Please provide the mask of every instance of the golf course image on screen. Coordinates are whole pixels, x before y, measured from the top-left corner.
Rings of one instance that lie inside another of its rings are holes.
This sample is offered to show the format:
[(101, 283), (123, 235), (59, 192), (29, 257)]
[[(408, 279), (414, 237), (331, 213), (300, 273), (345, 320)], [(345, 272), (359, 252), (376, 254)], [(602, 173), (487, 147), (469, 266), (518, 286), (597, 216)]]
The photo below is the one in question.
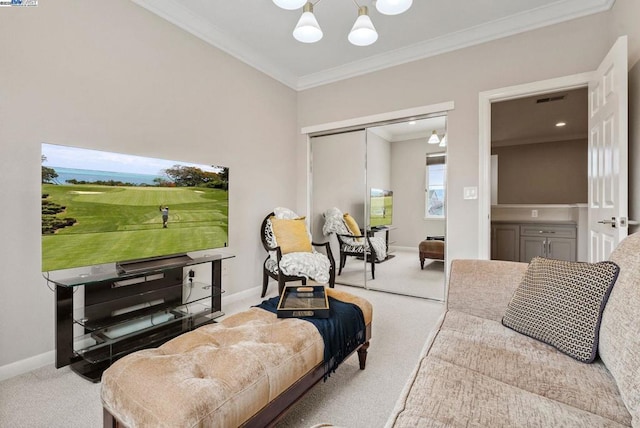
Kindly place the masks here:
[(393, 209), (393, 191), (381, 189), (371, 188), (370, 191), (370, 199), (369, 203), (370, 207), (370, 226), (372, 227), (387, 226), (392, 225)]
[(228, 168), (97, 151), (71, 147), (42, 144), (42, 271), (49, 271), (162, 256), (223, 247), (228, 246)]

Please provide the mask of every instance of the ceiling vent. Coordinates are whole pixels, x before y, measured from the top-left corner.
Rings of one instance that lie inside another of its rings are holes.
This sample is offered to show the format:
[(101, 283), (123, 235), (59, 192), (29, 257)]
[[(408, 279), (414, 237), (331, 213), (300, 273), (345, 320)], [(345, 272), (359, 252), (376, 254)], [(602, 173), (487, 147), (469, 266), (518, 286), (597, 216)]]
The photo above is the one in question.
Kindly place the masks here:
[(564, 95), (559, 95), (555, 96), (540, 98), (536, 100), (536, 104), (545, 103), (559, 101), (563, 100), (566, 98), (566, 94), (562, 94)]

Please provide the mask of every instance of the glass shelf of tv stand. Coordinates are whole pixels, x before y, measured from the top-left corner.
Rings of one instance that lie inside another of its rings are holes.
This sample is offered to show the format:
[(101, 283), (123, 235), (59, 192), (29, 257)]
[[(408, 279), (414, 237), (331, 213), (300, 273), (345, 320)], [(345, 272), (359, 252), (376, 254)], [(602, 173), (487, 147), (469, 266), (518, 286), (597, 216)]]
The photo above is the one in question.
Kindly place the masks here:
[[(110, 280), (116, 280), (121, 281), (135, 278), (152, 276), (161, 273), (180, 267), (194, 266), (200, 264), (226, 260), (236, 257), (234, 255), (223, 253), (215, 253), (192, 258), (188, 256), (184, 256), (176, 257), (176, 261), (173, 264), (170, 259), (164, 259), (164, 262), (160, 263), (156, 266), (126, 273), (120, 272), (115, 264), (109, 264), (94, 266), (89, 273), (82, 273), (71, 276), (66, 276), (66, 271), (60, 271), (47, 273), (46, 279), (59, 286), (66, 287), (71, 287), (88, 286)], [(59, 278), (60, 275), (65, 275), (65, 277)]]
[[(113, 360), (120, 356), (161, 343), (184, 332), (212, 322), (223, 313), (212, 310), (212, 296), (220, 295), (223, 291), (216, 287), (206, 284), (194, 282), (192, 290), (198, 291), (205, 290), (211, 294), (194, 298), (188, 298), (181, 302), (161, 302), (151, 305), (140, 305), (124, 313), (115, 315), (105, 320), (94, 320), (86, 316), (86, 308), (80, 308), (74, 311), (74, 321), (84, 333), (74, 337), (74, 352), (88, 362), (92, 364)], [(181, 284), (177, 287), (183, 288)]]

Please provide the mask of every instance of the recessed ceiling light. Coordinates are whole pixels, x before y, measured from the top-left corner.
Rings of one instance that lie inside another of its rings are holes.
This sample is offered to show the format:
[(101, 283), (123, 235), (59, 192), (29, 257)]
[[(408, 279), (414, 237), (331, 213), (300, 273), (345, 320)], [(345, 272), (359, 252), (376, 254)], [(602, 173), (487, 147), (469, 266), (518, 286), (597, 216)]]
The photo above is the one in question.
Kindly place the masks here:
[(410, 120), (409, 125), (415, 125), (416, 123), (416, 121), (411, 121)]
[(554, 126), (559, 127), (564, 127), (566, 124), (566, 122), (559, 122)]

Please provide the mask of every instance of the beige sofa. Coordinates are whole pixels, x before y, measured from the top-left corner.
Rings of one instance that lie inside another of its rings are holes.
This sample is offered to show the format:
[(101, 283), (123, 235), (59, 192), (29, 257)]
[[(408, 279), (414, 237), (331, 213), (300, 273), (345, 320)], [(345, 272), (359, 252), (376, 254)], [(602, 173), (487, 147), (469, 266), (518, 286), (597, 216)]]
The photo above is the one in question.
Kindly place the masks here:
[(504, 327), (501, 321), (507, 307), (527, 268), (528, 264), (496, 261), (456, 260), (451, 265), (447, 310), (438, 327), (427, 342), (422, 355), (386, 426), (391, 427), (525, 427), (610, 427), (627, 426), (640, 427), (640, 233), (625, 238), (609, 259), (619, 265), (620, 272), (604, 310), (600, 327), (598, 357), (593, 364), (581, 363), (543, 343)]

